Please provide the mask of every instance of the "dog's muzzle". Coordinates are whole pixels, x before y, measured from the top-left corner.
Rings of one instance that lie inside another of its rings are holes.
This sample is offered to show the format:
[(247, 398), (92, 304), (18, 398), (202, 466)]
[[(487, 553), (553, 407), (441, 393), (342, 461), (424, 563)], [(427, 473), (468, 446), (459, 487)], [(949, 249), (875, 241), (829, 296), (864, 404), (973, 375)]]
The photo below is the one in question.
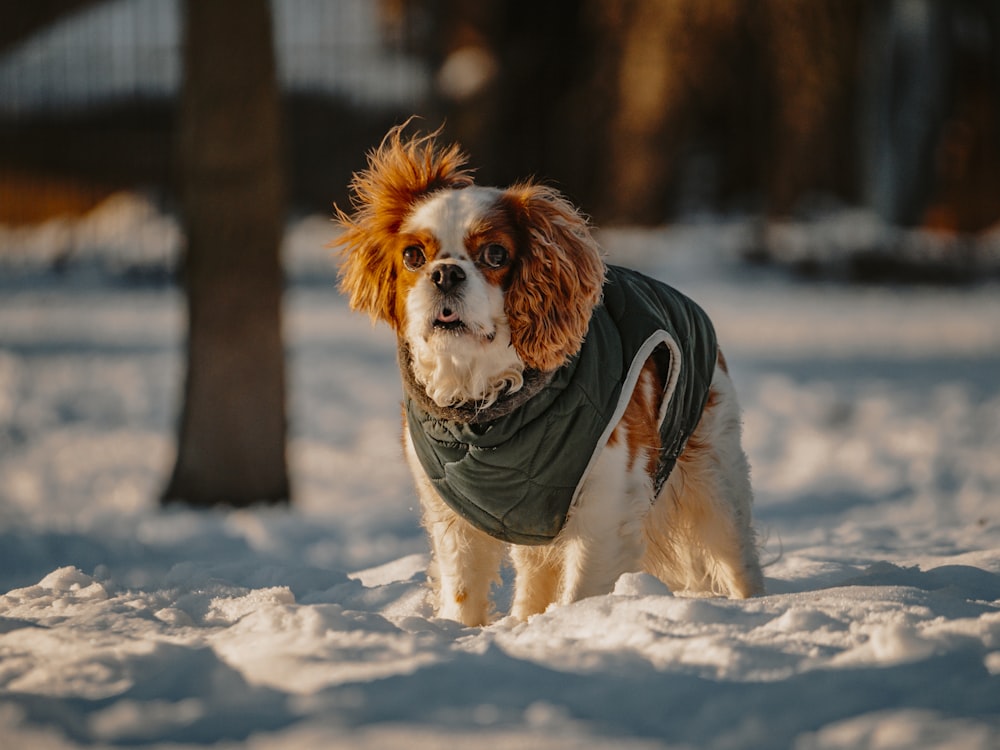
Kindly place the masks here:
[(443, 263), (436, 266), (430, 273), (430, 278), (432, 282), (442, 295), (446, 295), (450, 293), (457, 287), (461, 285), (467, 278), (464, 270), (457, 263)]

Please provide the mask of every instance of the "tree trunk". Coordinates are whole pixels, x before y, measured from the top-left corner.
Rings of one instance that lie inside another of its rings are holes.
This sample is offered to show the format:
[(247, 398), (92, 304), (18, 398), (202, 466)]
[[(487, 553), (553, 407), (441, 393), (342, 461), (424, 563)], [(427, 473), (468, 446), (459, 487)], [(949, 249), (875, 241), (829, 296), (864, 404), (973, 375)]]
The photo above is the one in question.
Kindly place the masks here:
[(288, 501), (289, 489), (285, 451), (286, 429), (284, 355), (281, 332), (281, 301), (283, 282), (279, 251), (284, 219), (284, 186), (279, 101), (270, 12), (267, 0), (187, 0), (185, 7), (184, 80), (179, 125), (180, 190), (188, 243), (183, 269), (189, 312), (188, 365), (175, 469), (163, 497), (164, 504), (178, 500), (196, 506), (226, 505), (241, 506)]

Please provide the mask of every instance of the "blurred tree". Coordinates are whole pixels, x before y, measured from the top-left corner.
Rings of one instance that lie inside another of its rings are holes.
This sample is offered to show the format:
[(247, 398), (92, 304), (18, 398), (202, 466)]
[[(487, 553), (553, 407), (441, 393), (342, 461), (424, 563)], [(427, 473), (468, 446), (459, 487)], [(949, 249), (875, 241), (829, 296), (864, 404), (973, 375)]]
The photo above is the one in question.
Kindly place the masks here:
[[(608, 221), (655, 224), (667, 219), (672, 189), (680, 174), (682, 159), (696, 138), (695, 148), (707, 145), (706, 136), (712, 136), (711, 120), (718, 117), (732, 78), (752, 73), (739, 42), (740, 5), (726, 0), (653, 0), (645, 2), (635, 1), (618, 3), (600, 3), (599, 26), (608, 37), (620, 39), (619, 55), (609, 60), (615, 85), (609, 94), (617, 104), (606, 132), (606, 156), (600, 210)], [(743, 131), (755, 128), (754, 117), (744, 117)]]
[(751, 33), (764, 67), (764, 100), (768, 105), (758, 143), (749, 145), (758, 147), (762, 155), (760, 175), (765, 209), (770, 216), (786, 216), (795, 212), (801, 202), (820, 192), (853, 199), (858, 178), (856, 166), (858, 149), (855, 95), (859, 69), (861, 17), (866, 4), (860, 0), (769, 0), (759, 5), (759, 12), (750, 15)]
[(1000, 5), (996, 0), (889, 0), (867, 5), (864, 56), (866, 75), (862, 87), (863, 185), (864, 201), (889, 223), (907, 226), (921, 225), (950, 232), (980, 232), (1000, 219)]
[(382, 0), (385, 12), (403, 18), (396, 25), (424, 31), (408, 38), (412, 51), (427, 59), (434, 74), (430, 115), (445, 122), (446, 132), (472, 154), (482, 182), (505, 185), (535, 174), (556, 183), (580, 202), (588, 205), (599, 162), (594, 158), (609, 101), (592, 98), (592, 78), (601, 71), (595, 62), (602, 51), (588, 21), (590, 4), (579, 0), (476, 0)]
[(850, 192), (854, 129), (852, 102), (861, 0), (559, 0), (542, 4), (528, 0), (382, 0), (398, 15), (404, 7), (412, 16), (408, 26), (427, 31), (412, 44), (434, 69), (435, 115), (447, 120), (447, 130), (473, 154), (483, 181), (503, 183), (537, 173), (557, 183), (602, 222), (657, 224), (684, 210), (719, 209), (728, 201), (753, 201), (752, 207), (779, 215), (793, 211), (801, 197), (816, 189)]
[(279, 252), (284, 220), (284, 185), (279, 100), (270, 10), (267, 0), (186, 0), (185, 5), (184, 81), (178, 126), (180, 192), (188, 243), (183, 265), (189, 316), (187, 371), (176, 464), (162, 501), (180, 501), (195, 505), (271, 503), (290, 499), (285, 450), (286, 432), (284, 356), (281, 331), (282, 275)]
[(648, 0), (627, 2), (595, 2), (601, 13), (598, 29), (620, 39), (620, 53), (614, 58), (616, 107), (607, 131), (607, 164), (601, 208), (611, 220), (657, 223), (683, 208), (719, 208), (728, 200), (753, 200), (753, 207), (772, 215), (788, 215), (809, 191), (849, 192), (852, 175), (844, 169), (854, 148), (851, 94), (856, 67), (856, 40), (860, 5), (858, 0)]
[(933, 151), (947, 115), (951, 88), (950, 21), (952, 10), (947, 3), (913, 0), (903, 3), (891, 0), (871, 5), (866, 33), (866, 67), (872, 73), (863, 83), (862, 129), (864, 153), (864, 200), (890, 224), (915, 226), (919, 219), (931, 189), (934, 168)]

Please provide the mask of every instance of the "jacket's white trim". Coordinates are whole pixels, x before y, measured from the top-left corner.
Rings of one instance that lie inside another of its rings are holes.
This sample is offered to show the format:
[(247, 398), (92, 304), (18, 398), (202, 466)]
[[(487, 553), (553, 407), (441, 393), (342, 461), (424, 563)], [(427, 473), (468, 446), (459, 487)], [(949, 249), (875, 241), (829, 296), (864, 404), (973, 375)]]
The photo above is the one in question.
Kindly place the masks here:
[(585, 483), (599, 456), (624, 414), (630, 401), (645, 362), (660, 344), (666, 345), (670, 352), (670, 369), (664, 391), (658, 422), (658, 426), (662, 424), (666, 416), (679, 379), (681, 366), (681, 354), (679, 346), (669, 332), (663, 329), (658, 329), (646, 339), (633, 358), (625, 377), (616, 407), (601, 436), (575, 489), (570, 509), (576, 505)]

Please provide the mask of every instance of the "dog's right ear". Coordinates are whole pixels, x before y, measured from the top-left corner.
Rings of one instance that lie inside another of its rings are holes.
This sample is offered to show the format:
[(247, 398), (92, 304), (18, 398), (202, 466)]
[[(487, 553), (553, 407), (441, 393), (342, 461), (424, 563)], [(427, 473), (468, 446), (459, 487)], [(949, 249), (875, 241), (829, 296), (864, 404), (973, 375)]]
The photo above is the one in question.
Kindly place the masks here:
[(375, 320), (383, 320), (398, 328), (396, 282), (400, 258), (395, 257), (393, 240), (413, 206), (421, 198), (439, 189), (467, 187), (473, 183), (471, 172), (465, 167), (467, 158), (455, 144), (445, 147), (439, 146), (436, 139), (441, 129), (426, 135), (402, 136), (409, 121), (390, 130), (378, 148), (368, 154), (368, 168), (355, 174), (350, 186), (352, 210), (350, 215), (335, 206), (335, 219), (343, 231), (329, 246), (338, 249), (341, 260), (339, 275), (341, 291), (349, 295), (350, 308), (367, 312)]
[(505, 297), (505, 309), (510, 327), (513, 346), (526, 365), (544, 372), (556, 369), (579, 351), (585, 338), (594, 309), (601, 299), (606, 272), (603, 256), (586, 220), (571, 203), (554, 189), (529, 182), (509, 187), (504, 196), (527, 240), (520, 247), (511, 283)]

